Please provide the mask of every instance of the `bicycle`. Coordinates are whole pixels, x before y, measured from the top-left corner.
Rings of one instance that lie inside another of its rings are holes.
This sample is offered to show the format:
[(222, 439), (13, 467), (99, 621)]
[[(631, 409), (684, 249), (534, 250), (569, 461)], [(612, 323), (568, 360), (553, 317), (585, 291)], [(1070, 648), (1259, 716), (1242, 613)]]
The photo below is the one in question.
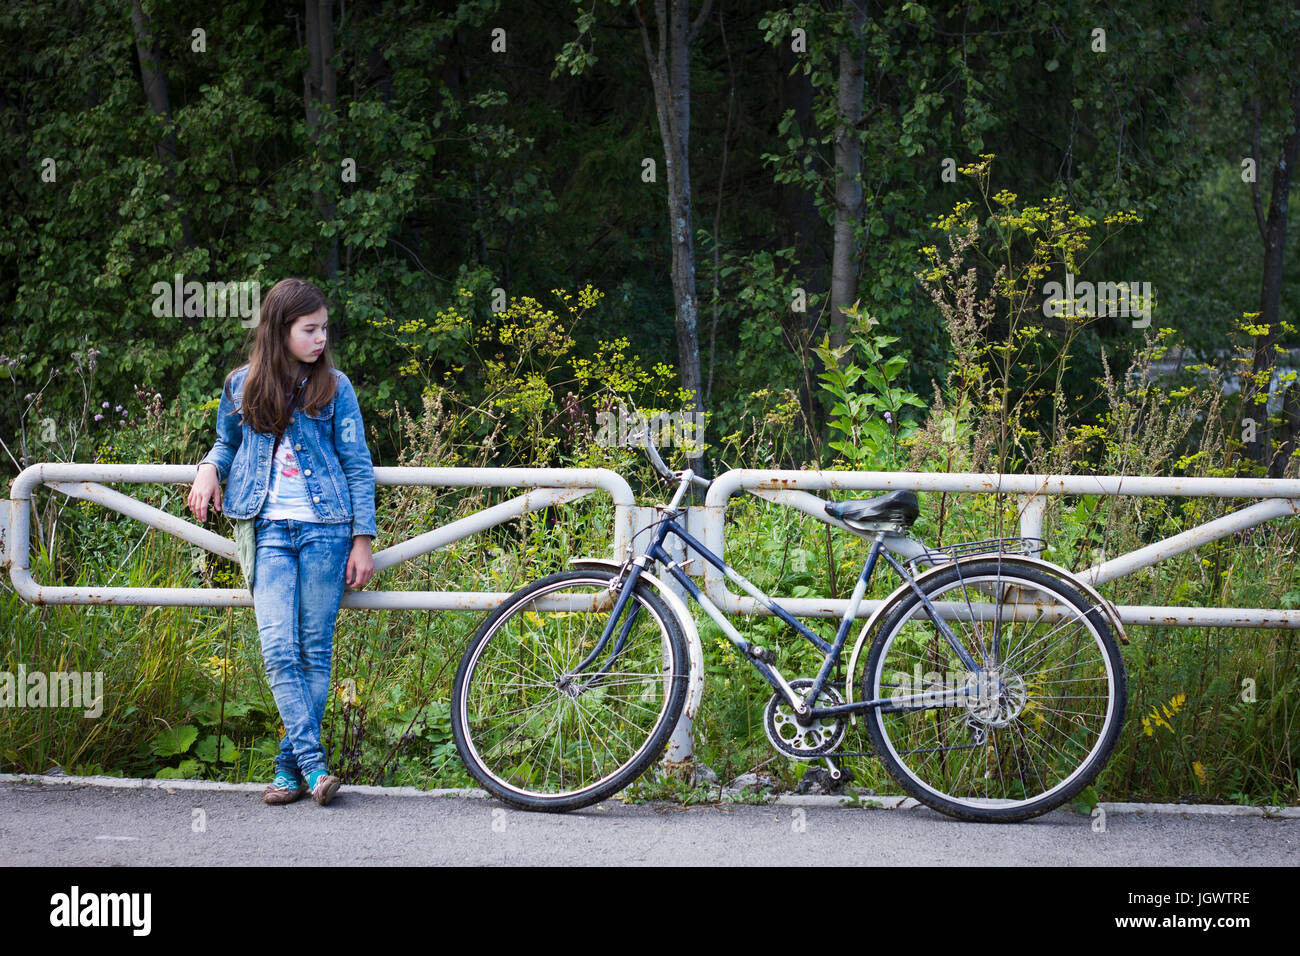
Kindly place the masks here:
[[(658, 472), (679, 484), (662, 517), (638, 534), (654, 529), (649, 545), (614, 568), (591, 567), (554, 573), (513, 593), (482, 623), (463, 656), (453, 684), (452, 723), (456, 746), (470, 774), (494, 796), (519, 809), (568, 812), (615, 795), (643, 773), (662, 753), (683, 709), (690, 674), (684, 628), (669, 599), (652, 588), (654, 566), (663, 566), (775, 690), (764, 711), (764, 732), (777, 751), (798, 760), (824, 760), (834, 780), (842, 772), (832, 759), (845, 737), (848, 719), (865, 718), (874, 753), (906, 793), (942, 813), (968, 821), (1015, 822), (1043, 814), (1071, 800), (1097, 777), (1113, 750), (1125, 718), (1128, 684), (1115, 636), (1120, 621), (1102, 598), (1063, 569), (1036, 558), (1042, 539), (1003, 539), (930, 549), (907, 533), (920, 511), (916, 494), (906, 490), (868, 499), (824, 502), (830, 521), (872, 542), (834, 641), (830, 645), (688, 533), (677, 521), (686, 489), (711, 483), (688, 470), (673, 472), (648, 440), (643, 444)], [(671, 533), (825, 654), (816, 676), (788, 679), (777, 669), (772, 649), (749, 642), (662, 547)], [(864, 625), (840, 680), (841, 658), (869, 580), (882, 557), (903, 582)], [(854, 700), (854, 677), (862, 648), (869, 647), (859, 698)]]

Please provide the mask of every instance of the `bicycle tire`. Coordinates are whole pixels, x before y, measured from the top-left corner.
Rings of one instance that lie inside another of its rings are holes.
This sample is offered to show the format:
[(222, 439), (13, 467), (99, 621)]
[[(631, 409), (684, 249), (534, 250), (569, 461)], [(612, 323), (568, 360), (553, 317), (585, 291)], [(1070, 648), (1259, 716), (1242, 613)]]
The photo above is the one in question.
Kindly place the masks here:
[[(876, 706), (867, 713), (867, 727), (877, 754), (904, 791), (928, 806), (959, 819), (981, 822), (1019, 822), (1060, 807), (1093, 782), (1109, 760), (1124, 722), (1128, 685), (1118, 645), (1104, 612), (1062, 576), (1046, 569), (1011, 566), (993, 558), (964, 562), (936, 575), (923, 587), (928, 600), (983, 604), (993, 620), (978, 628), (973, 620), (948, 620), (949, 628), (981, 667), (968, 672), (929, 617), (915, 592), (884, 620), (870, 650), (863, 685), (863, 700), (897, 700), (907, 705)], [(1027, 593), (1035, 618), (1017, 622), (1012, 587)]]
[[(638, 583), (610, 641), (576, 681), (567, 673), (596, 646), (618, 593), (607, 589), (616, 572), (590, 569), (563, 571), (539, 580), (510, 595), (480, 626), (461, 660), (453, 685), (452, 726), (456, 746), (469, 772), (490, 794), (519, 809), (560, 812), (586, 807), (620, 791), (644, 772), (661, 754), (685, 704), (689, 670), (685, 637), (673, 612), (647, 584)], [(539, 598), (598, 597), (604, 606), (588, 612), (537, 609)], [(625, 644), (610, 667), (602, 671), (633, 605), (638, 611)], [(583, 680), (604, 676), (584, 688)]]

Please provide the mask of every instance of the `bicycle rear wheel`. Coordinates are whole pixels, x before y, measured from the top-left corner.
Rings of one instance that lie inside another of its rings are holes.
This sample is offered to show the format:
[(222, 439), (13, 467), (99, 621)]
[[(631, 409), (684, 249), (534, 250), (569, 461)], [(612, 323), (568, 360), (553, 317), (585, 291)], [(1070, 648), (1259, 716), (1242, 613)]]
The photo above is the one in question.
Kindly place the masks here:
[[(673, 613), (647, 585), (637, 584), (608, 643), (580, 673), (574, 670), (596, 647), (619, 594), (608, 587), (617, 574), (601, 570), (573, 570), (550, 575), (512, 594), (479, 628), (461, 662), (453, 685), (452, 718), (454, 740), (469, 771), (488, 791), (510, 805), (529, 810), (566, 811), (596, 803), (629, 785), (661, 754), (684, 706), (689, 666), (685, 638)], [(614, 651), (629, 614), (633, 614), (631, 629), (618, 652)]]
[(889, 701), (867, 713), (868, 730), (881, 761), (909, 794), (933, 808), (960, 819), (987, 822), (1013, 822), (1036, 816), (1068, 802), (1096, 778), (1114, 749), (1124, 718), (1127, 696), (1125, 670), (1112, 630), (1102, 610), (1067, 580), (1047, 570), (988, 559), (963, 562), (934, 576), (923, 587), (929, 601), (961, 604), (967, 619), (949, 619), (947, 625), (978, 666), (969, 670), (930, 619), (920, 599), (913, 593), (883, 622), (869, 652), (862, 699)]

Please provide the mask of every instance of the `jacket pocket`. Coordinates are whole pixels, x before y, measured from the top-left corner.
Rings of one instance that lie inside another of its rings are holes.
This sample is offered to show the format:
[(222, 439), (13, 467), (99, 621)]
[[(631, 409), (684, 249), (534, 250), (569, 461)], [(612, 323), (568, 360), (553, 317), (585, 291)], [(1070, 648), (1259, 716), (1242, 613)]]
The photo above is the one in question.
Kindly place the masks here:
[(303, 415), (310, 420), (318, 422), (327, 422), (332, 421), (336, 404), (336, 400), (332, 399), (314, 412), (307, 411), (305, 408), (301, 410)]

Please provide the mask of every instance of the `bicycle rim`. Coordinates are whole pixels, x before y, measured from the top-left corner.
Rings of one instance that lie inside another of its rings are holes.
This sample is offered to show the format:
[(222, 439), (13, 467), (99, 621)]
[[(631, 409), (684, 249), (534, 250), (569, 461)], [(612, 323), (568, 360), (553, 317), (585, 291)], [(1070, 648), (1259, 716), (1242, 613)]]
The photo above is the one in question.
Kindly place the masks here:
[[(617, 596), (607, 589), (609, 578), (570, 572), (561, 580), (541, 582), (519, 594), (488, 623), (467, 654), (457, 678), (459, 723), (463, 731), (462, 753), (471, 772), (495, 795), (529, 809), (575, 809), (617, 792), (638, 776), (662, 750), (684, 703), (686, 680), (684, 643), (675, 621), (659, 601), (638, 588), (627, 605), (638, 608), (630, 633), (616, 656), (613, 650), (628, 613), (621, 615), (612, 638), (581, 674), (572, 671), (596, 647)], [(600, 610), (547, 610), (543, 604), (577, 600)]]
[[(872, 648), (864, 691), (873, 699), (888, 699), (902, 706), (877, 708), (869, 716), (868, 725), (885, 764), (909, 793), (936, 809), (968, 820), (1022, 820), (1059, 806), (1090, 783), (1105, 763), (1117, 739), (1127, 698), (1123, 667), (1110, 629), (1099, 610), (1074, 588), (1047, 572), (1011, 570), (988, 560), (959, 573), (955, 568), (925, 588), (931, 602), (955, 602), (988, 615), (992, 620), (947, 620), (953, 634), (980, 666), (976, 671), (968, 670), (914, 597), (889, 618)], [(1002, 595), (1000, 614), (993, 594)]]

